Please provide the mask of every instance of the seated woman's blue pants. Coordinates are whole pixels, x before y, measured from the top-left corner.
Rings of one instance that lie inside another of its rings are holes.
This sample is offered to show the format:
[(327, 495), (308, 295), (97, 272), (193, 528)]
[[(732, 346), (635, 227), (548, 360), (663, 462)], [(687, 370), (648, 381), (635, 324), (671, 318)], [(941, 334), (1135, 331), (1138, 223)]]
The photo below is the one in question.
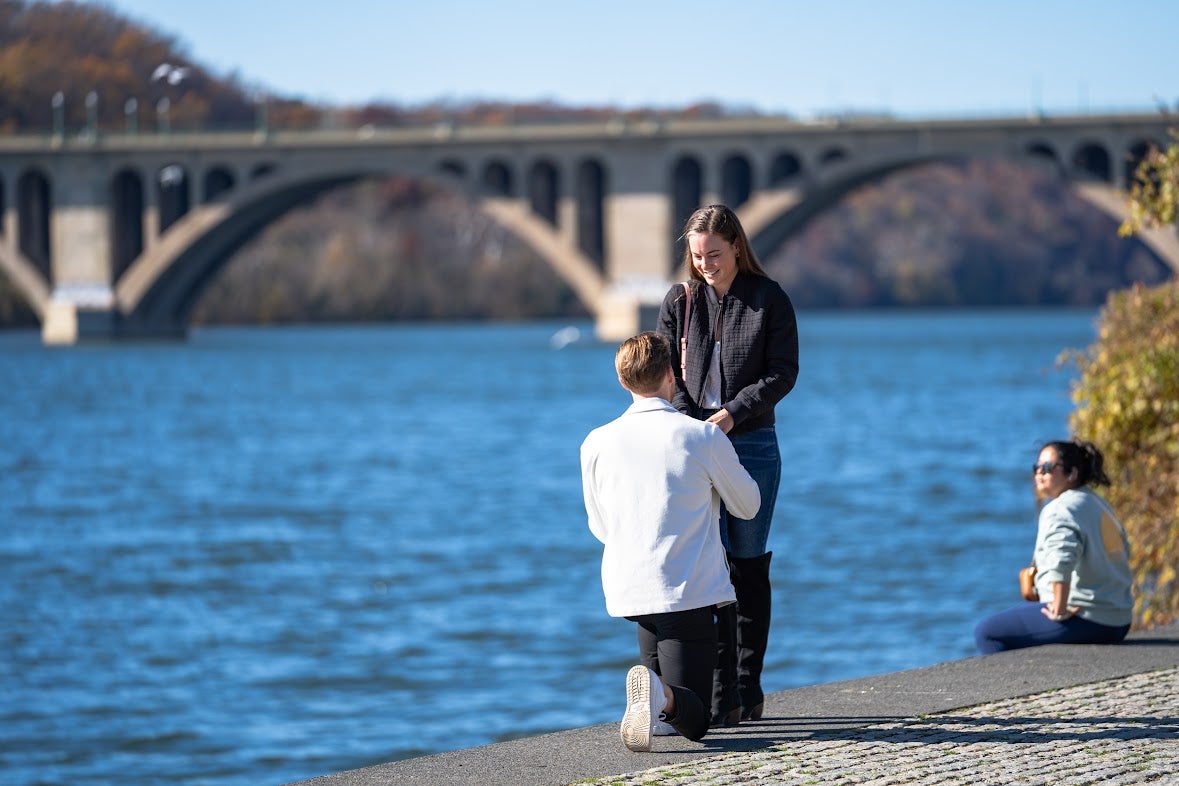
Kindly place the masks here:
[(1131, 626), (1105, 626), (1075, 615), (1061, 622), (1052, 621), (1041, 612), (1045, 605), (1034, 600), (1009, 609), (982, 620), (974, 630), (975, 643), (980, 653), (984, 654), (1056, 643), (1075, 644), (1108, 644), (1123, 641)]

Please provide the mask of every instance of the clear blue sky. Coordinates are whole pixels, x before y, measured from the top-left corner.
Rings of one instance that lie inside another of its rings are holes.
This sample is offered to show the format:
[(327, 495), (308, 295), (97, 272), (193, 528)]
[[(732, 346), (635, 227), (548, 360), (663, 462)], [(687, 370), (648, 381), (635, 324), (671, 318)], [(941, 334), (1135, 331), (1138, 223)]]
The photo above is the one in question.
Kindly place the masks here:
[(1179, 110), (1178, 0), (806, 0), (802, 1), (736, 0), (732, 3), (652, 0), (494, 0), (274, 0), (110, 0), (105, 4), (180, 41), (192, 59), (222, 76), (234, 73), (247, 85), (318, 102), (349, 106), (377, 99), (408, 106), (439, 100), (551, 100), (568, 106), (682, 106), (701, 100), (801, 116), (845, 110), (884, 110), (909, 117), (1020, 114), (1036, 109), (1049, 113), (1153, 108), (1159, 100)]

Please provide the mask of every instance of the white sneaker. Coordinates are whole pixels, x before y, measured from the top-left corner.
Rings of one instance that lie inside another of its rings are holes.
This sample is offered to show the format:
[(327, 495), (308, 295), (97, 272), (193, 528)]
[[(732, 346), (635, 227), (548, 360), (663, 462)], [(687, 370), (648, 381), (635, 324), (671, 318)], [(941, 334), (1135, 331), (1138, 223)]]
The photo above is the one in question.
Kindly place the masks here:
[(620, 727), (620, 736), (625, 746), (632, 751), (649, 751), (654, 727), (666, 705), (662, 684), (657, 675), (646, 666), (636, 665), (629, 670), (627, 677), (627, 706)]
[(656, 721), (652, 726), (651, 736), (674, 736), (679, 735), (679, 732), (669, 723), (661, 719)]

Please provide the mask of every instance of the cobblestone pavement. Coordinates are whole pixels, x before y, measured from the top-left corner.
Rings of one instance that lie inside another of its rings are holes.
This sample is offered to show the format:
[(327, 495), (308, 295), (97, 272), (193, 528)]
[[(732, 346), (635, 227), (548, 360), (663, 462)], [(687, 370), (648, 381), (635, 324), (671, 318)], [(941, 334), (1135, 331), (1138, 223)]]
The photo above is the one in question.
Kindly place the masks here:
[(839, 785), (876, 786), (954, 784), (1017, 784), (1021, 786), (1064, 786), (1179, 783), (1179, 668), (1171, 668), (937, 714), (849, 729), (817, 731), (761, 751), (723, 754), (682, 764), (578, 782), (598, 786), (723, 786), (728, 784)]

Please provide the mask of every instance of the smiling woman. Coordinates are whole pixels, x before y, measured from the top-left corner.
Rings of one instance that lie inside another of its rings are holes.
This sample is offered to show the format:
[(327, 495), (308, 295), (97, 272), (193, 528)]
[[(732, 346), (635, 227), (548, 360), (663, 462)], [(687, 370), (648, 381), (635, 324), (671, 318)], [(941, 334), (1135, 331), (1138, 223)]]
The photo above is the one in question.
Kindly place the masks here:
[(683, 234), (685, 240), (684, 271), (689, 281), (671, 288), (662, 303), (658, 330), (672, 340), (679, 370), (674, 405), (683, 413), (715, 424), (729, 435), (741, 463), (758, 483), (762, 507), (753, 519), (739, 519), (722, 510), (720, 526), (738, 604), (717, 608), (719, 651), (712, 706), (712, 724), (735, 725), (743, 719), (761, 718), (763, 701), (761, 674), (769, 633), (771, 601), (768, 542), (781, 473), (781, 460), (775, 428), (775, 405), (793, 389), (798, 372), (798, 333), (795, 313), (788, 295), (763, 270), (737, 216), (729, 207), (717, 204), (698, 209), (687, 221)]
[(724, 297), (737, 274), (737, 261), (739, 253), (733, 244), (720, 235), (703, 232), (692, 232), (687, 235), (688, 252), (691, 256), (693, 269), (699, 272), (704, 280), (718, 297)]

